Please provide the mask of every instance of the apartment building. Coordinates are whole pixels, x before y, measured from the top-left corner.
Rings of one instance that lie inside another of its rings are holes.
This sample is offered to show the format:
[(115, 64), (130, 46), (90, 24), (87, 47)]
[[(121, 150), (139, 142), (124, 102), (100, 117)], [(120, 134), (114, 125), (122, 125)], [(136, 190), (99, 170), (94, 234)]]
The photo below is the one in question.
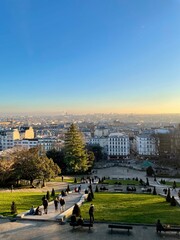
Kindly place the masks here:
[(108, 155), (109, 159), (120, 159), (120, 158), (128, 156), (130, 153), (130, 145), (129, 136), (123, 133), (111, 133), (108, 138)]
[(157, 143), (156, 139), (153, 135), (149, 134), (141, 134), (135, 137), (135, 139), (136, 151), (138, 155), (145, 156), (153, 156), (157, 155)]

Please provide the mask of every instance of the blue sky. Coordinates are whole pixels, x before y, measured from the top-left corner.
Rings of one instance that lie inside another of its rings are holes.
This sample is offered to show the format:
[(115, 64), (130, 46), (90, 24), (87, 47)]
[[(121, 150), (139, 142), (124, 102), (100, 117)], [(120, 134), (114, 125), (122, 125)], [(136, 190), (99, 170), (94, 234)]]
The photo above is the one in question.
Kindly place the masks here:
[(5, 0), (0, 0), (0, 80), (1, 85), (0, 104), (0, 112), (18, 113), (23, 112), (55, 113), (64, 111), (74, 113), (110, 112), (123, 113), (180, 113), (180, 0), (85, 0)]

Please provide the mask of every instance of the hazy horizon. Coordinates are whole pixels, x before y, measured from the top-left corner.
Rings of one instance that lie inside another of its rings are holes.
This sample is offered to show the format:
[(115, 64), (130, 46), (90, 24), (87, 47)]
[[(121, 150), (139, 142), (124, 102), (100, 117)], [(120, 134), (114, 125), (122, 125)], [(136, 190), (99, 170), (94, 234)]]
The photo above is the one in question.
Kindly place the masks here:
[(176, 0), (171, 1), (165, 0), (135, 0), (121, 0), (63, 1), (56, 0), (52, 1), (32, 0), (3, 1), (0, 4), (0, 18), (1, 22), (0, 41), (0, 68), (1, 89), (0, 100), (0, 113), (13, 114), (19, 113), (56, 114), (60, 112), (65, 112), (77, 114), (97, 113), (140, 114), (175, 114), (180, 112), (180, 1)]

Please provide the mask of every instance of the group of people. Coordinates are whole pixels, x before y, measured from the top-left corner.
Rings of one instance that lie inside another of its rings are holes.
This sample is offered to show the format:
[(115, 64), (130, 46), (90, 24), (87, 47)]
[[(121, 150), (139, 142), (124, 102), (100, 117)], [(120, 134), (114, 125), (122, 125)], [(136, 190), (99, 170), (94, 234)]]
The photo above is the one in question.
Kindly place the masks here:
[(30, 209), (29, 214), (30, 215), (42, 215), (42, 211), (40, 210), (40, 206), (39, 206), (35, 209), (33, 205)]
[(58, 205), (60, 205), (60, 212), (64, 211), (65, 209), (65, 202), (64, 198), (61, 197), (60, 199), (56, 197), (54, 200), (55, 211), (58, 211)]
[[(80, 214), (80, 209), (78, 205), (76, 204), (75, 204), (73, 209), (71, 219), (71, 223), (77, 223), (77, 225), (82, 225), (84, 221), (83, 220), (82, 216)], [(91, 204), (89, 210), (90, 223), (92, 223), (93, 225), (94, 221), (94, 206), (95, 205)], [(78, 219), (76, 218), (79, 217)]]

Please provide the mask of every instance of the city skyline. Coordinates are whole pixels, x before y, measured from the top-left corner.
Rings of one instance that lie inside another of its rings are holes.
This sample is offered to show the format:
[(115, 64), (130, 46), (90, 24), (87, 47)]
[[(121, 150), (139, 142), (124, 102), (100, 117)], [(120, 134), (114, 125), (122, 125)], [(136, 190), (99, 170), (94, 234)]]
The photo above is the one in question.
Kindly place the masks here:
[(0, 113), (6, 113), (10, 114), (21, 113), (55, 114), (63, 112), (78, 114), (96, 113), (147, 114), (163, 114), (180, 113), (180, 69), (179, 65), (180, 59), (180, 2), (176, 0), (171, 1), (165, 0), (132, 1), (128, 0), (114, 1), (103, 0), (81, 1), (48, 1), (32, 0), (26, 1), (20, 0), (16, 1), (1, 1), (0, 8), (1, 29), (0, 34), (0, 64), (1, 68), (0, 75), (1, 83), (0, 106)]

